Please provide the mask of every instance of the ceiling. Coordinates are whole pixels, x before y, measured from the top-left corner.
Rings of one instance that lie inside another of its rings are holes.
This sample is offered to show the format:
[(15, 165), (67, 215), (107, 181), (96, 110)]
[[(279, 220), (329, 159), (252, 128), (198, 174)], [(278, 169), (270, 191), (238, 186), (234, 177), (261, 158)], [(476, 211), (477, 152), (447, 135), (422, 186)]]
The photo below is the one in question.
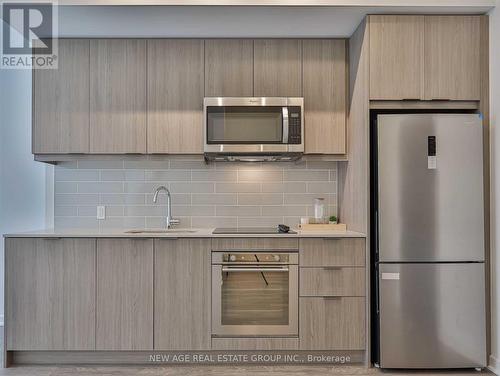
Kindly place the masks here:
[[(433, 6), (311, 6), (138, 6), (86, 6), (76, 5), (58, 7), (59, 17), (59, 36), (64, 37), (201, 37), (206, 38), (231, 37), (347, 37), (351, 35), (366, 14), (381, 13), (467, 13), (483, 14), (491, 9), (493, 1), (435, 1)], [(400, 1), (399, 3), (409, 4), (416, 2)], [(365, 1), (362, 3), (376, 3), (373, 1)], [(420, 4), (431, 3), (422, 0)], [(398, 1), (385, 1), (390, 4)], [(465, 2), (474, 5), (464, 6)], [(442, 6), (444, 3), (453, 5)]]
[[(463, 6), (468, 7), (495, 7), (496, 0), (395, 0), (58, 0), (59, 5), (133, 5), (137, 6), (158, 5), (209, 6), (219, 6), (223, 5), (234, 6), (346, 6), (350, 7), (354, 6), (371, 7), (392, 6), (405, 7), (409, 6), (430, 7), (442, 6), (451, 7)], [(42, 0), (32, 0), (35, 1), (44, 1)]]

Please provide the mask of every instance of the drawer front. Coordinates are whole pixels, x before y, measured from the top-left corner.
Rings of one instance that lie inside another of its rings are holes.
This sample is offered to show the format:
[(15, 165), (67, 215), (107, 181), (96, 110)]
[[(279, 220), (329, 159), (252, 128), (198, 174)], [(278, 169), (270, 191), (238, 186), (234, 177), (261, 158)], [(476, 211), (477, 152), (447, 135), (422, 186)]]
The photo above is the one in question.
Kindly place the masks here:
[(365, 298), (361, 297), (347, 297), (329, 298), (308, 297), (304, 298), (300, 298), (300, 350), (365, 350)]
[(298, 238), (280, 238), (282, 239), (274, 238), (212, 238), (212, 250), (223, 250), (230, 249), (228, 250), (241, 249), (298, 249)]
[(300, 268), (300, 296), (365, 296), (366, 287), (365, 284), (365, 277), (366, 269), (363, 267), (330, 267), (320, 268), (314, 267), (312, 268)]
[(212, 350), (297, 350), (299, 347), (299, 338), (212, 338)]
[(365, 266), (365, 238), (315, 238), (313, 239), (300, 239), (300, 266), (305, 267), (318, 267), (341, 266)]

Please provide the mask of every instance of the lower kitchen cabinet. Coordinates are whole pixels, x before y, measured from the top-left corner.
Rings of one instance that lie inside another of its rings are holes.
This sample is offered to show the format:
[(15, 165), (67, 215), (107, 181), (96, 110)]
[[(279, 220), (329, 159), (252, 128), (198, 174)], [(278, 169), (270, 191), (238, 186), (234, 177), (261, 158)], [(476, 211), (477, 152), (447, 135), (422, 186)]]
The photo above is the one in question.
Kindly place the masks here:
[(301, 297), (299, 301), (300, 321), (300, 326), (299, 333), (301, 350), (365, 350), (365, 297)]
[(299, 328), (300, 350), (365, 350), (366, 277), (365, 256), (365, 238), (303, 238), (299, 240), (300, 248)]
[(155, 286), (154, 328), (155, 350), (209, 350), (211, 345), (211, 239), (155, 239), (155, 260), (154, 264)]
[(153, 239), (97, 239), (97, 311), (96, 350), (153, 350)]
[(173, 239), (114, 238), (7, 238), (5, 255), (6, 351), (132, 351), (263, 350), (365, 350), (366, 280), (364, 262), (364, 239), (343, 239), (336, 241), (321, 239), (300, 239), (301, 262), (299, 291), (294, 290), (299, 300), (299, 337), (267, 338), (211, 338), (211, 253), (212, 249), (296, 249), (299, 241), (293, 238), (274, 239), (238, 238), (211, 239), (193, 238)]
[(7, 238), (5, 253), (6, 329), (6, 350), (95, 350), (95, 276), (96, 254), (95, 239), (23, 238)]

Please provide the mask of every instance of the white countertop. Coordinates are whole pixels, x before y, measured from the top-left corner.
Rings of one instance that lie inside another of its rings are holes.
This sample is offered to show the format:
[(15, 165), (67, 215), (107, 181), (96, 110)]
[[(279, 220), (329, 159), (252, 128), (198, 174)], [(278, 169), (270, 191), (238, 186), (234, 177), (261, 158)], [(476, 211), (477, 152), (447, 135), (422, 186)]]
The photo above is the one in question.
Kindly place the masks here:
[[(263, 238), (263, 237), (270, 238), (281, 237), (285, 238), (310, 237), (343, 237), (350, 238), (355, 237), (362, 238), (366, 236), (365, 234), (352, 231), (341, 232), (329, 231), (305, 231), (294, 229), (297, 233), (291, 234), (212, 234), (214, 228), (175, 228), (168, 232), (131, 233), (124, 229), (108, 229), (104, 230), (86, 229), (80, 229), (47, 229), (4, 234), (4, 238), (62, 238), (66, 237), (71, 238), (194, 238), (250, 238), (254, 237)], [(149, 231), (163, 231), (158, 229), (146, 229)]]

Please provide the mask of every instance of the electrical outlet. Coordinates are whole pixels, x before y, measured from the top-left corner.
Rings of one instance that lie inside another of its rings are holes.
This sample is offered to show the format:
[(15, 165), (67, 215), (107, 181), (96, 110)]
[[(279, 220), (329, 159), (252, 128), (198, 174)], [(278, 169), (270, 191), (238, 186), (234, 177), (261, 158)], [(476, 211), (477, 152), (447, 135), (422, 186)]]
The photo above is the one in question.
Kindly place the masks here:
[(106, 214), (105, 213), (105, 206), (97, 206), (97, 219), (101, 219), (99, 220), (105, 219)]

